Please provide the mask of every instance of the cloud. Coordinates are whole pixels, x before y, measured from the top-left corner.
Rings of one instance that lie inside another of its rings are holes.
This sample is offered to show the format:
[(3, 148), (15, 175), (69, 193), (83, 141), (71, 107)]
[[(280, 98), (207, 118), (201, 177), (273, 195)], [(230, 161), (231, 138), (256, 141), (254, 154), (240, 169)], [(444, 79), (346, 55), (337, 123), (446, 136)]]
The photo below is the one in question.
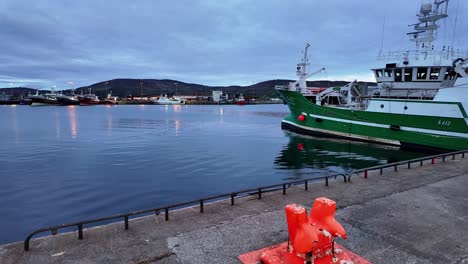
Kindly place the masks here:
[[(184, 0), (171, 2), (146, 0), (132, 1), (117, 0), (112, 2), (101, 0), (65, 1), (29, 0), (23, 1), (0, 0), (0, 72), (3, 76), (0, 83), (44, 88), (52, 86), (69, 87), (71, 80), (77, 87), (112, 78), (169, 78), (212, 85), (224, 85), (247, 84), (268, 79), (295, 79), (295, 65), (301, 57), (301, 51), (307, 41), (312, 44), (310, 58), (312, 69), (326, 67), (329, 77), (336, 79), (355, 78), (369, 80), (372, 67), (384, 36), (384, 48), (402, 50), (412, 48), (405, 34), (409, 29), (407, 25), (415, 22), (420, 0), (402, 0), (379, 2), (373, 0), (353, 1), (332, 0), (328, 1), (313, 1), (301, 0), (291, 1), (269, 0), (194, 1)], [(457, 32), (466, 32), (468, 28), (462, 17), (468, 10), (461, 0), (453, 0), (449, 9), (450, 18), (443, 24), (454, 27), (457, 14), (455, 7), (459, 2)], [(442, 43), (451, 44), (452, 30), (441, 30), (438, 35)], [(466, 37), (460, 33), (455, 40), (456, 44), (466, 43)], [(386, 23), (384, 35), (381, 28), (385, 17)]]

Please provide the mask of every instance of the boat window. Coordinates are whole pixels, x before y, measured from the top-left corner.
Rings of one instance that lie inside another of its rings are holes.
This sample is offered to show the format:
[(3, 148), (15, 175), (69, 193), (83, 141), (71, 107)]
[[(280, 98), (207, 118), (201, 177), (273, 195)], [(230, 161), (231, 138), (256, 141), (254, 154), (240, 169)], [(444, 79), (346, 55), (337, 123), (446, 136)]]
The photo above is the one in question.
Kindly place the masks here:
[(402, 80), (402, 75), (401, 68), (399, 68), (395, 70), (395, 82), (401, 82)]
[(447, 80), (452, 80), (456, 79), (457, 75), (460, 75), (456, 73), (452, 67), (448, 67), (445, 74), (444, 79)]
[(450, 76), (449, 75), (452, 70), (452, 68), (451, 67), (447, 67), (446, 70), (444, 77), (445, 80), (448, 80)]
[(417, 79), (420, 80), (425, 80), (427, 77), (427, 68), (425, 67), (418, 67), (417, 70)]
[(437, 80), (439, 77), (440, 72), (440, 68), (438, 67), (432, 67), (430, 73), (430, 79), (433, 80)]
[(392, 70), (387, 69), (384, 71), (385, 77), (392, 77)]
[(378, 78), (382, 77), (383, 75), (382, 74), (382, 70), (376, 70), (376, 74)]
[(405, 82), (411, 82), (412, 80), (412, 76), (413, 68), (405, 68), (404, 73), (404, 78)]

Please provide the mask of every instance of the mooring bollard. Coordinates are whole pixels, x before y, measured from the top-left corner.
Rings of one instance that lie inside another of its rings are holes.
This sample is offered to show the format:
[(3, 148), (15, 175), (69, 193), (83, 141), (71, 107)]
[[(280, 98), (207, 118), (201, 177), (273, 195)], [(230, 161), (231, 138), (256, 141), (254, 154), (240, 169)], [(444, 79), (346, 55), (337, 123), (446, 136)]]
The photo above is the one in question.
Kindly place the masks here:
[(335, 219), (336, 205), (334, 201), (324, 197), (319, 197), (314, 202), (311, 209), (310, 215), (307, 215), (307, 211), (303, 206), (296, 204), (287, 205), (285, 209), (289, 238), (287, 242), (265, 248), (237, 256), (242, 263), (247, 264), (257, 263), (274, 264), (282, 263), (287, 264), (320, 263), (342, 263), (371, 264), (368, 260), (354, 253), (335, 242), (335, 238), (347, 239), (347, 233), (341, 224)]

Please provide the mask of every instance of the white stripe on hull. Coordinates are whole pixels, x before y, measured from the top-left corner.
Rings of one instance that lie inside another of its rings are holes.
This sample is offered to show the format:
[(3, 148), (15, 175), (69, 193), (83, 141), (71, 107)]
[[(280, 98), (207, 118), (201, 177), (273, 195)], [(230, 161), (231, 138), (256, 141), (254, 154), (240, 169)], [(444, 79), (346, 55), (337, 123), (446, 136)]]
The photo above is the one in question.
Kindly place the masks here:
[[(438, 135), (443, 136), (451, 136), (455, 137), (468, 138), (468, 134), (467, 133), (463, 133), (444, 131), (425, 129), (410, 127), (406, 127), (402, 126), (401, 125), (400, 130), (405, 131), (409, 131), (422, 133)], [(349, 120), (323, 116), (311, 114), (308, 115), (315, 118), (320, 118), (325, 120), (329, 120), (339, 122), (351, 124), (363, 125), (366, 126), (384, 128), (390, 128), (390, 125), (381, 124), (373, 123), (358, 121)]]
[(33, 102), (32, 101), (31, 106), (44, 106), (57, 105), (55, 104), (44, 103), (38, 102)]

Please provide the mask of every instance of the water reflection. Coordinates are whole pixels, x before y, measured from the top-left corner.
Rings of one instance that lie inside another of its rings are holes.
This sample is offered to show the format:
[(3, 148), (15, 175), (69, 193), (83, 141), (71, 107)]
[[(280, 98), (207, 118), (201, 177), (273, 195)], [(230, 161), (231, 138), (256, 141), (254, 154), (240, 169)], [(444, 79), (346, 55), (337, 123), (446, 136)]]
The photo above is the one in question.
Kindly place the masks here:
[(178, 113), (181, 112), (181, 105), (173, 105), (173, 111)]
[(12, 109), (12, 126), (15, 137), (15, 143), (18, 144), (18, 138), (19, 134), (17, 122), (16, 107), (16, 105), (11, 105)]
[(59, 114), (57, 111), (56, 107), (54, 110), (55, 120), (56, 137), (58, 140), (61, 136), (61, 122)]
[(76, 139), (78, 131), (77, 127), (76, 114), (76, 108), (74, 105), (70, 105), (69, 107), (68, 105), (68, 112), (70, 125), (71, 137), (72, 139)]
[(175, 133), (176, 131), (175, 135), (178, 136), (179, 136), (180, 128), (181, 124), (180, 120), (175, 120)]
[(288, 132), (289, 144), (285, 145), (276, 158), (274, 162), (279, 169), (287, 169), (292, 170), (304, 169), (306, 170), (323, 169), (336, 172), (337, 168), (342, 172), (389, 163), (421, 157), (425, 155), (425, 153), (402, 151), (397, 147), (387, 146), (349, 141), (326, 138), (319, 138), (300, 135)]

